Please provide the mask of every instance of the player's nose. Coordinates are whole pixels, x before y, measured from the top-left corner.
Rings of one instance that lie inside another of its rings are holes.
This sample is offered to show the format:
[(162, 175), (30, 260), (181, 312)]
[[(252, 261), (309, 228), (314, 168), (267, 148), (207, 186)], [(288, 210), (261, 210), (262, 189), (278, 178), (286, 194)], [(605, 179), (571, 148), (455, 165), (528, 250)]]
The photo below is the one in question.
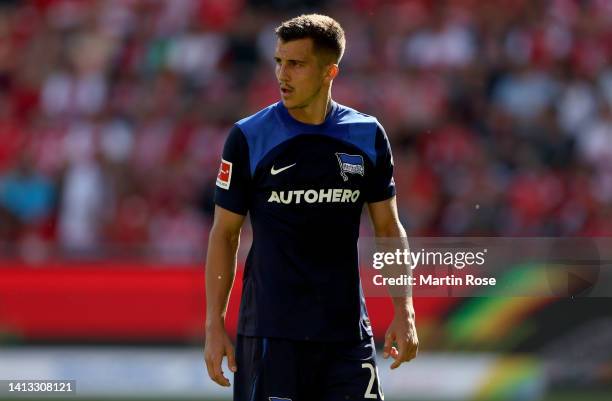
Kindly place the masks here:
[(280, 64), (277, 68), (277, 77), (279, 82), (281, 83), (285, 83), (290, 81), (290, 76), (286, 67), (286, 65), (282, 64)]

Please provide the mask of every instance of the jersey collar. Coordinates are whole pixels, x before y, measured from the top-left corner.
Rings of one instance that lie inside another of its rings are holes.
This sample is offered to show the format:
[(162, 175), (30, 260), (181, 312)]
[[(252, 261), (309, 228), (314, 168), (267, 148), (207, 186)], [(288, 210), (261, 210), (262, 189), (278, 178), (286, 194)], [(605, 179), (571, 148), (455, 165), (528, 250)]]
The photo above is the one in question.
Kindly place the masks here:
[(289, 113), (287, 109), (280, 100), (277, 104), (277, 109), (281, 118), (284, 122), (290, 126), (303, 131), (312, 132), (317, 131), (329, 125), (329, 123), (335, 119), (336, 113), (338, 108), (338, 104), (335, 101), (331, 100), (330, 103), (331, 106), (325, 119), (321, 124), (307, 124), (299, 121), (292, 117)]

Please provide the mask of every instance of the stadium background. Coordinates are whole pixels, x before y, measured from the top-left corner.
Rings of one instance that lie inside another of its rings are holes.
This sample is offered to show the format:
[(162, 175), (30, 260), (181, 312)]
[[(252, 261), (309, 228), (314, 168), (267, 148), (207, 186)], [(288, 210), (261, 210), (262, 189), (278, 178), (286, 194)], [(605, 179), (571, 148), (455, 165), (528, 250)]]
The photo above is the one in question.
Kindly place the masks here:
[[(78, 379), (80, 396), (114, 399), (121, 397), (227, 399), (227, 395), (207, 382), (201, 351), (204, 333), (203, 259), (212, 216), (212, 194), (224, 137), (234, 121), (279, 99), (273, 72), (274, 27), (282, 20), (302, 12), (321, 11), (339, 19), (347, 32), (348, 46), (333, 91), (335, 100), (380, 118), (393, 144), (400, 215), (410, 236), (610, 236), (612, 225), (612, 2), (604, 0), (386, 1), (362, 0), (207, 0), (8, 1), (0, 1), (0, 379)], [(380, 367), (389, 400), (442, 399), (599, 400), (612, 395), (612, 304), (609, 299), (475, 298), (428, 298), (416, 300), (421, 350), (418, 360), (392, 374)], [(391, 316), (388, 300), (367, 300), (378, 340)], [(234, 334), (239, 279), (227, 319)], [(250, 240), (248, 226), (243, 235), (242, 258)], [(364, 217), (363, 236), (372, 234)]]

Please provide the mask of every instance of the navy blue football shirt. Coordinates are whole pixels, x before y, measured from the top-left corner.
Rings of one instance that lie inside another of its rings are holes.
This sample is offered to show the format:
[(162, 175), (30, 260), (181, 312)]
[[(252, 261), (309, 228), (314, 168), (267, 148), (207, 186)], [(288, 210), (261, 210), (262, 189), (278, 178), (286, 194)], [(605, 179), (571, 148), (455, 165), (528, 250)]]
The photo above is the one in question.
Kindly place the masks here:
[(215, 203), (221, 207), (242, 215), (250, 214), (253, 232), (253, 242), (246, 261), (239, 318), (238, 333), (244, 335), (320, 341), (356, 340), (372, 335), (360, 283), (357, 244), (361, 214), (364, 203), (381, 201), (394, 196), (393, 163), (389, 142), (383, 128), (376, 119), (334, 102), (324, 122), (319, 125), (304, 124), (294, 119), (282, 103), (278, 102), (234, 124), (225, 144), (215, 194)]

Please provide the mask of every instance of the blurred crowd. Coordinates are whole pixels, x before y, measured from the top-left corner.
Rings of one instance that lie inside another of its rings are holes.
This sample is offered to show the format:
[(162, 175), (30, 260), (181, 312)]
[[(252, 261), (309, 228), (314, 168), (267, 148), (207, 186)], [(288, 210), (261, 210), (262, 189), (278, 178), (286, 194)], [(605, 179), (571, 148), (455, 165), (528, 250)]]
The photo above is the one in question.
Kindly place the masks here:
[(283, 20), (303, 12), (326, 12), (341, 22), (347, 34), (347, 49), (333, 91), (335, 100), (380, 118), (393, 144), (399, 211), (411, 236), (447, 235), (512, 236), (581, 236), (612, 235), (612, 1), (606, 0), (460, 0), (438, 1), (312, 0), (308, 1), (216, 0), (115, 0), (93, 1), (60, 0), (0, 1), (0, 243), (27, 258), (35, 259), (56, 248), (68, 254), (107, 254), (119, 249), (169, 260), (197, 259), (203, 253), (212, 218), (214, 183), (226, 134), (235, 121), (280, 99), (273, 72), (274, 28)]

